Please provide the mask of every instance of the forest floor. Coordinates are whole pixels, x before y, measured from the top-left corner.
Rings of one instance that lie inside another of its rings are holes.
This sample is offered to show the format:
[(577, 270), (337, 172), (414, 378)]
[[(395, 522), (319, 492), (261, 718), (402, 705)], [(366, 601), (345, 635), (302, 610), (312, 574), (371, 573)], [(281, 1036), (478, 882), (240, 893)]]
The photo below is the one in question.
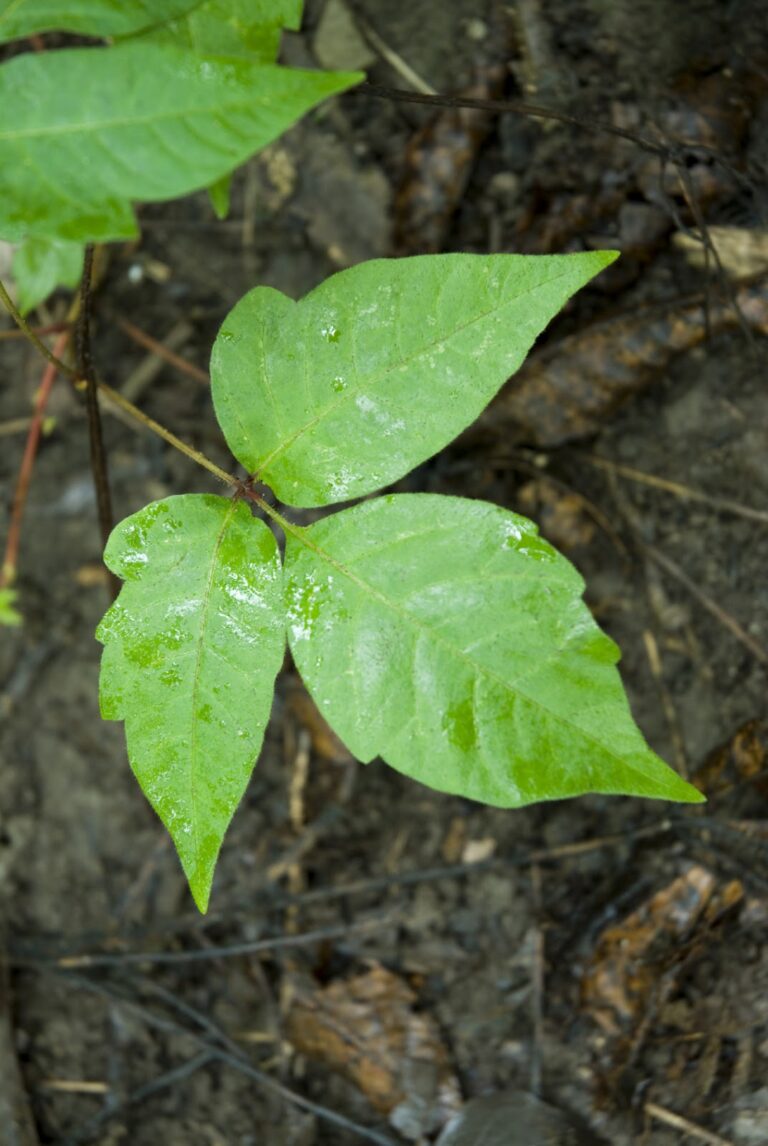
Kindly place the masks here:
[[(407, 81), (382, 55), (381, 42), (436, 90), (521, 99), (649, 136), (670, 149), (666, 158), (612, 134), (519, 115), (456, 115), (354, 92), (320, 109), (237, 174), (230, 218), (217, 222), (205, 195), (141, 209), (141, 241), (113, 249), (95, 304), (94, 352), (100, 374), (175, 432), (230, 468), (205, 383), (139, 345), (120, 320), (127, 320), (204, 371), (221, 320), (250, 286), (267, 283), (297, 298), (338, 269), (367, 258), (432, 250), (549, 252), (616, 246), (625, 256), (578, 298), (541, 341), (528, 372), (511, 382), (474, 428), (396, 487), (487, 499), (531, 516), (584, 574), (590, 609), (623, 649), (621, 668), (636, 718), (653, 748), (708, 791), (703, 810), (597, 796), (510, 812), (490, 809), (415, 785), (380, 762), (359, 766), (323, 728), (289, 665), (280, 679), (264, 752), (224, 845), (208, 917), (196, 916), (174, 853), (129, 771), (121, 726), (99, 720), (97, 623), (107, 604), (81, 400), (60, 380), (48, 406), (56, 421), (37, 458), (25, 521), (18, 586), (24, 626), (0, 631), (0, 914), (7, 932), (16, 1052), (41, 1143), (220, 1146), (435, 1142), (448, 1118), (471, 1099), (492, 1096), (446, 1144), (668, 1146), (695, 1141), (750, 1146), (768, 1142), (768, 479), (765, 378), (768, 319), (768, 12), (763, 2), (519, 0), (516, 18), (490, 0), (355, 0), (359, 28), (379, 34), (376, 51), (335, 24), (341, 4), (308, 3), (305, 32), (285, 38), (286, 62), (366, 67), (373, 82), (405, 89)], [(208, 476), (166, 445), (105, 414), (105, 429), (117, 516), (170, 493), (212, 489)], [(26, 343), (0, 342), (0, 425), (28, 414), (42, 365)], [(0, 436), (0, 536), (24, 445), (24, 434)], [(266, 1084), (264, 1076), (324, 1109), (310, 1111)], [(40, 319), (61, 319), (67, 299), (56, 298)], [(264, 941), (264, 948), (235, 956), (225, 948)], [(678, 167), (677, 140), (695, 147)]]

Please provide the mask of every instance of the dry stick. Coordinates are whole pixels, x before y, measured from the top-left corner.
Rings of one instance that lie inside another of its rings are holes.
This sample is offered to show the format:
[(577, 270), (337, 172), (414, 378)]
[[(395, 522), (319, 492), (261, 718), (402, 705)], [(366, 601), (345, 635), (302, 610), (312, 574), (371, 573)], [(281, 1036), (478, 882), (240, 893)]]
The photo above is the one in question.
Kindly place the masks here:
[[(94, 249), (93, 244), (88, 244), (85, 249), (84, 264), (80, 293), (80, 307), (76, 331), (76, 352), (78, 372), (82, 381), (77, 386), (84, 384), (89, 434), (91, 468), (96, 495), (102, 543), (105, 547), (113, 527), (113, 519), (106, 453), (104, 445), (96, 379), (92, 360), (90, 332), (92, 278)], [(112, 599), (116, 598), (120, 590), (120, 582), (114, 573), (108, 570), (108, 582)]]
[[(237, 478), (223, 470), (199, 451), (188, 445), (105, 383), (97, 381), (96, 385), (99, 391), (108, 401), (128, 415), (136, 422), (153, 432), (229, 486), (236, 487), (240, 484)], [(78, 381), (78, 371), (68, 365), (50, 351), (29, 326), (10, 297), (2, 281), (0, 281), (0, 299), (24, 335), (58, 370), (74, 381)]]
[(690, 780), (690, 770), (688, 758), (678, 716), (665, 681), (662, 661), (655, 635), (652, 630), (647, 629), (642, 633), (650, 669), (658, 690), (674, 749), (678, 770), (685, 780)]
[(389, 45), (382, 38), (355, 4), (353, 8), (355, 22), (364, 38), (375, 52), (381, 57), (408, 83), (417, 91), (427, 95), (438, 96), (437, 91), (426, 81)]
[[(273, 907), (294, 903), (304, 907), (320, 902), (327, 902), (391, 889), (395, 887), (408, 887), (441, 880), (463, 878), (493, 870), (506, 871), (529, 867), (533, 863), (553, 863), (588, 854), (598, 850), (623, 846), (628, 842), (662, 836), (672, 830), (675, 820), (666, 819), (619, 834), (589, 839), (523, 853), (505, 860), (493, 858), (473, 863), (461, 863), (431, 868), (415, 869), (367, 878), (340, 885), (316, 888), (297, 895), (281, 892), (271, 897)], [(207, 927), (224, 921), (224, 914), (209, 913), (205, 918), (197, 914), (184, 917), (156, 921), (152, 927), (120, 932), (115, 930), (82, 933), (67, 936), (66, 941), (72, 947), (107, 942), (111, 944), (135, 942), (149, 935), (173, 936)], [(25, 959), (36, 965), (41, 961), (51, 963), (66, 957), (60, 950), (54, 955), (39, 955), (39, 947), (48, 943), (35, 937), (11, 945), (10, 953), (15, 962), (22, 963)], [(241, 909), (251, 913), (253, 908), (253, 892)], [(269, 888), (258, 886), (255, 893), (269, 892)], [(225, 918), (231, 923), (233, 916), (231, 911)], [(279, 874), (283, 874), (286, 865), (281, 864)], [(239, 904), (235, 904), (232, 911), (240, 910)]]
[[(371, 1142), (379, 1146), (396, 1146), (391, 1138), (354, 1122), (330, 1109), (312, 1101), (286, 1087), (271, 1076), (255, 1067), (244, 1054), (229, 1053), (207, 1039), (202, 1035), (179, 1022), (157, 1014), (151, 1009), (136, 1001), (129, 999), (109, 985), (80, 976), (67, 975), (67, 980), (84, 989), (108, 998), (140, 1017), (148, 1026), (171, 1033), (184, 1035), (199, 1045), (217, 1060), (234, 1068), (284, 1100), (305, 1110), (321, 1119), (358, 1135), (361, 1140)], [(198, 1014), (197, 1021), (203, 1020), (207, 1029), (214, 1025)], [(227, 1036), (222, 1032), (220, 1038), (228, 1042)], [(194, 1010), (186, 1007), (187, 1014)]]
[(16, 323), (22, 333), (40, 352), (47, 360), (66, 376), (72, 379), (77, 379), (77, 371), (63, 361), (46, 346), (26, 321), (11, 298), (4, 284), (0, 281), (0, 301)]
[(635, 535), (636, 541), (645, 557), (663, 569), (687, 589), (690, 594), (713, 616), (736, 637), (739, 642), (763, 665), (768, 666), (768, 653), (743, 627), (734, 617), (719, 605), (690, 578), (677, 563), (645, 539), (644, 532), (640, 519), (630, 501), (621, 491), (614, 473), (609, 471), (609, 478), (615, 499), (625, 519)]
[(763, 665), (768, 666), (768, 653), (742, 626), (734, 617), (720, 606), (693, 581), (673, 560), (649, 543), (640, 541), (648, 557), (686, 588), (690, 594), (696, 598), (703, 607), (734, 635), (739, 642)]
[[(58, 371), (57, 367), (50, 362), (46, 365), (38, 392), (20, 469), (12, 505), (6, 547), (2, 565), (0, 569), (0, 588), (6, 587), (12, 583), (15, 577), (21, 534), (21, 526), (36, 455), (41, 435), (47, 402)], [(63, 353), (70, 337), (69, 330), (59, 336), (54, 348), (56, 357)]]
[[(157, 340), (124, 318), (118, 318), (118, 324), (132, 340), (175, 367), (182, 372), (206, 385), (210, 383), (209, 375), (203, 370), (174, 352), (173, 348), (165, 343)], [(190, 329), (186, 323), (178, 326), (179, 333), (187, 333)], [(167, 342), (171, 340), (169, 335)]]
[(0, 423), (0, 436), (9, 436), (29, 430), (33, 423), (33, 418), (29, 417), (20, 417)]
[[(70, 322), (58, 322), (42, 327), (30, 328), (39, 338), (50, 334), (57, 334), (70, 329)], [(26, 331), (19, 329), (13, 329), (6, 331), (0, 331), (0, 342), (5, 341), (13, 341), (27, 337)]]
[(232, 487), (237, 487), (239, 483), (238, 479), (221, 468), (199, 451), (190, 446), (127, 400), (119, 392), (102, 382), (98, 382), (98, 391), (107, 401), (126, 413), (135, 421), (160, 437), (180, 452), (210, 472), (222, 482)]
[[(433, 107), (466, 108), (500, 114), (506, 113), (552, 120), (597, 134), (608, 134), (635, 144), (645, 150), (663, 159), (672, 159), (679, 149), (653, 141), (649, 138), (601, 121), (584, 119), (540, 105), (525, 102), (472, 98), (461, 96), (434, 95), (366, 83), (354, 89), (353, 93), (402, 102), (419, 104)], [(697, 151), (710, 151), (696, 144), (687, 145)]]
[(632, 481), (665, 491), (687, 500), (696, 501), (716, 509), (763, 523), (768, 524), (768, 511), (760, 510), (731, 500), (709, 495), (682, 484), (650, 474), (596, 455), (579, 451), (577, 457), (600, 469), (616, 473)]
[(230, 945), (176, 952), (155, 951), (129, 952), (122, 954), (86, 954), (66, 956), (54, 959), (22, 956), (12, 960), (15, 966), (36, 966), (42, 963), (53, 963), (62, 969), (122, 966), (129, 964), (180, 964), (229, 958), (303, 946), (335, 939), (341, 939), (390, 927), (398, 923), (398, 916), (388, 915), (366, 919), (356, 923), (324, 928), (293, 935), (287, 935)]
[(651, 1102), (646, 1102), (643, 1109), (647, 1115), (711, 1146), (736, 1146), (733, 1142), (707, 1130), (658, 1104)]
[(740, 327), (749, 345), (754, 348), (755, 344), (754, 334), (744, 314), (731, 281), (726, 272), (716, 246), (713, 241), (692, 183), (690, 172), (683, 163), (676, 164), (686, 201), (699, 231), (705, 254), (705, 276), (708, 269), (709, 257), (713, 259), (720, 282), (736, 315)]

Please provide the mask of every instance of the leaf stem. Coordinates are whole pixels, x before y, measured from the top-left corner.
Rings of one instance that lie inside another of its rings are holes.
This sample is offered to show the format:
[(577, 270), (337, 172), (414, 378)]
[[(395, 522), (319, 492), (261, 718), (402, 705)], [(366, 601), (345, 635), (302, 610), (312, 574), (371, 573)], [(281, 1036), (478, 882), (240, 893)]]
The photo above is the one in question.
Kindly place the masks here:
[[(50, 363), (45, 368), (37, 396), (13, 500), (5, 552), (0, 570), (0, 589), (10, 586), (15, 578), (21, 535), (21, 526), (36, 455), (41, 435), (46, 406), (54, 382), (58, 372), (56, 366)], [(63, 353), (70, 338), (70, 332), (67, 328), (58, 338), (55, 348), (58, 353)]]
[(65, 363), (52, 352), (31, 328), (11, 298), (1, 279), (0, 281), (0, 298), (5, 308), (12, 317), (23, 334), (43, 355), (47, 360), (61, 372), (72, 379), (77, 379), (77, 371)]
[(259, 494), (252, 490), (247, 490), (245, 496), (255, 504), (272, 520), (281, 528), (286, 535), (292, 535), (299, 539), (303, 537), (305, 529), (286, 518)]
[[(93, 363), (91, 344), (91, 314), (94, 256), (94, 244), (87, 244), (85, 249), (84, 264), (81, 282), (79, 311), (75, 334), (77, 371), (84, 382), (92, 476), (95, 490), (102, 542), (105, 547), (113, 527), (113, 518), (107, 456), (104, 442), (98, 393), (98, 385)], [(116, 599), (120, 589), (119, 579), (108, 569), (108, 583), (112, 600)]]
[(223, 483), (233, 487), (238, 485), (238, 479), (217, 465), (200, 451), (184, 442), (169, 430), (141, 410), (106, 383), (98, 382), (98, 390), (108, 401), (124, 411), (139, 423), (163, 439), (180, 452), (207, 470)]
[[(242, 484), (237, 478), (220, 467), (200, 451), (189, 445), (141, 410), (117, 391), (102, 381), (97, 381), (96, 385), (99, 392), (108, 402), (122, 410), (141, 425), (163, 439), (174, 448), (209, 472), (224, 484), (234, 488)], [(25, 337), (48, 359), (51, 364), (73, 379), (78, 389), (84, 389), (87, 383), (79, 377), (78, 371), (68, 366), (52, 353), (29, 326), (14, 303), (4, 285), (0, 279), (0, 299)], [(248, 491), (247, 496), (286, 532), (299, 536), (302, 528), (287, 520), (264, 499), (253, 491)]]

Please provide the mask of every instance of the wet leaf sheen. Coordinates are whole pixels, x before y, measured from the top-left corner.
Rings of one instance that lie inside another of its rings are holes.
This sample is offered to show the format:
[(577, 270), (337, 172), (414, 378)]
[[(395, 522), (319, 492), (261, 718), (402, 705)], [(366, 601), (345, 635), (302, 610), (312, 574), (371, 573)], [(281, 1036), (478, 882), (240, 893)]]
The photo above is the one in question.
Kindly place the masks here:
[(281, 566), (274, 537), (264, 522), (254, 519), (246, 506), (218, 496), (189, 494), (155, 502), (117, 525), (104, 552), (107, 565), (127, 583), (99, 626), (97, 636), (104, 644), (100, 688), (102, 716), (125, 721), (129, 758), (140, 785), (171, 834), (198, 906), (206, 910), (215, 863), (226, 828), (244, 791), (259, 752), (271, 707), (274, 682), (285, 648)]
[(136, 40), (105, 48), (80, 48), (19, 55), (0, 67), (0, 168), (3, 174), (3, 194), (0, 198), (0, 236), (15, 242), (28, 233), (69, 240), (103, 241), (136, 234), (132, 202), (173, 198), (213, 183), (277, 137), (310, 108), (361, 79), (357, 74), (304, 71), (232, 58), (203, 58), (175, 46)]
[(371, 261), (332, 276), (298, 303), (271, 288), (257, 287), (242, 299), (225, 320), (214, 347), (211, 364), (213, 398), (218, 419), (234, 455), (252, 473), (257, 473), (285, 503), (304, 507), (321, 506), (362, 496), (394, 482), (441, 449), (476, 418), (510, 375), (518, 369), (539, 334), (575, 292), (616, 258), (616, 252), (599, 251), (559, 256), (474, 255), (454, 254)]
[(131, 0), (130, 4), (121, 0), (59, 0), (0, 0), (0, 43), (52, 30), (65, 31), (96, 37), (124, 36), (158, 23), (176, 18), (198, 6), (201, 0)]
[(530, 521), (490, 504), (432, 495), (398, 495), (369, 501), (325, 519), (288, 538), (286, 573), (289, 642), (299, 671), (324, 716), (358, 758), (367, 762), (378, 755), (398, 770), (434, 788), (506, 808), (591, 792), (640, 795), (695, 802), (703, 798), (648, 748), (631, 716), (616, 665), (620, 651), (596, 624), (581, 597), (584, 584), (576, 569), (541, 538)]

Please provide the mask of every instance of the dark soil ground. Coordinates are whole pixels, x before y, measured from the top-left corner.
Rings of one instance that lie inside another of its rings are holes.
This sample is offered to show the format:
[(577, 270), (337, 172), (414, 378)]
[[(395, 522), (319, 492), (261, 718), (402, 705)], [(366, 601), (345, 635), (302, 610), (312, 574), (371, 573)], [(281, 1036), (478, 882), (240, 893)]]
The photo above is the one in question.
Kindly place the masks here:
[[(208, 918), (197, 919), (172, 849), (129, 773), (121, 726), (100, 722), (97, 701), (99, 648), (92, 634), (106, 603), (81, 401), (59, 381), (49, 408), (57, 423), (38, 456), (25, 522), (18, 584), (24, 627), (0, 630), (0, 906), (11, 954), (15, 1048), (41, 1141), (166, 1146), (298, 1146), (365, 1141), (361, 1132), (329, 1124), (243, 1072), (243, 1061), (302, 1096), (393, 1141), (435, 1141), (441, 1117), (431, 1082), (402, 1067), (404, 1100), (390, 1124), (356, 1086), (303, 1044), (289, 1018), (298, 995), (347, 984), (381, 966), (410, 990), (409, 1014), (434, 1024), (416, 1062), (451, 1072), (463, 1100), (512, 1090), (533, 1092), (564, 1113), (568, 1129), (531, 1131), (513, 1114), (488, 1142), (521, 1146), (582, 1141), (667, 1146), (685, 1142), (768, 1143), (768, 864), (760, 829), (768, 827), (767, 789), (743, 774), (766, 764), (765, 724), (742, 735), (705, 808), (685, 815), (647, 801), (594, 797), (506, 813), (426, 790), (378, 763), (358, 766), (316, 728), (290, 670), (281, 678), (263, 755), (224, 845)], [(767, 506), (765, 315), (738, 324), (732, 296), (765, 243), (768, 155), (768, 16), (764, 1), (519, 0), (516, 18), (487, 0), (363, 0), (354, 8), (423, 80), (442, 93), (462, 90), (503, 64), (501, 93), (669, 140), (696, 137), (734, 166), (687, 158), (693, 183), (679, 184), (656, 155), (608, 135), (515, 115), (488, 119), (471, 150), (467, 186), (438, 240), (443, 250), (565, 250), (617, 245), (627, 255), (552, 327), (548, 346), (593, 321), (621, 314), (627, 333), (605, 351), (595, 344), (595, 370), (616, 386), (617, 355), (637, 394), (589, 434), (554, 443), (546, 428), (521, 430), (505, 396), (481, 424), (399, 487), (481, 497), (530, 514), (583, 571), (594, 615), (623, 648), (622, 671), (637, 720), (657, 752), (690, 774), (749, 721), (766, 721), (768, 528), (737, 508)], [(95, 353), (100, 374), (177, 433), (230, 467), (205, 386), (165, 363), (141, 385), (146, 353), (117, 324), (123, 317), (162, 341), (175, 331), (179, 352), (202, 368), (225, 313), (251, 285), (269, 284), (297, 297), (343, 265), (420, 246), (401, 191), (409, 143), (430, 111), (354, 93), (321, 109), (237, 175), (230, 219), (217, 222), (204, 195), (142, 210), (142, 241), (114, 250), (96, 300)], [(117, 516), (171, 492), (212, 489), (210, 478), (169, 447), (104, 415)], [(1, 343), (0, 422), (25, 415), (40, 378), (40, 359), (22, 342)], [(696, 266), (681, 244), (700, 219), (746, 236), (746, 254)], [(693, 295), (690, 347), (675, 355), (642, 308), (659, 301), (668, 320)], [(327, 939), (226, 958), (219, 947), (323, 929)], [(0, 437), (0, 478), (6, 512), (23, 448), (23, 434)], [(310, 59), (324, 4), (308, 3), (306, 33), (286, 39), (286, 61)], [(336, 34), (319, 41), (326, 66), (358, 64), (360, 45)], [(113, 965), (64, 967), (44, 959), (61, 952), (112, 952)], [(696, 501), (621, 473), (617, 466), (664, 478), (704, 495)], [(373, 52), (371, 79), (403, 88), (407, 82)], [(384, 1032), (346, 1033), (383, 1059)], [(290, 813), (308, 752), (302, 827)], [(174, 952), (177, 962), (125, 961), (128, 951)]]

